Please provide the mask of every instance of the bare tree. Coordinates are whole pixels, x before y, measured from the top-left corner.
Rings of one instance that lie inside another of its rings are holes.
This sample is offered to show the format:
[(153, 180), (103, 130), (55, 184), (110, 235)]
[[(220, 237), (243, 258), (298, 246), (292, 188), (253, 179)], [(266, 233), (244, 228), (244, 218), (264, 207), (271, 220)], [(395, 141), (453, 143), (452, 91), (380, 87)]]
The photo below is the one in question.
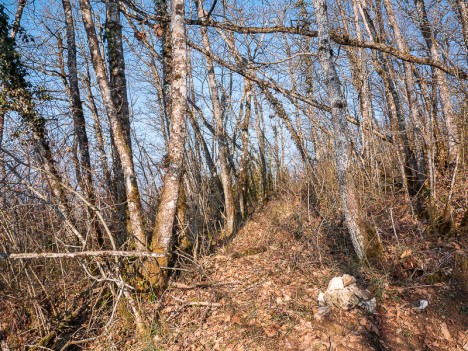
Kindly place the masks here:
[[(173, 240), (173, 229), (181, 183), (180, 184), (183, 171), (184, 147), (186, 133), (187, 85), (187, 54), (185, 24), (185, 5), (184, 0), (173, 0), (171, 4), (171, 26), (172, 64), (173, 75), (171, 86), (171, 97), (172, 101), (171, 114), (171, 130), (169, 142), (168, 159), (168, 164), (166, 172), (164, 176), (164, 183), (152, 238), (151, 245), (151, 250), (157, 253), (161, 253), (165, 255), (162, 259), (158, 260), (160, 266), (167, 266), (171, 255), (171, 247)], [(164, 275), (166, 270), (148, 273)]]
[[(96, 75), (101, 94), (110, 122), (114, 141), (123, 170), (123, 176), (128, 206), (128, 215), (132, 233), (136, 247), (143, 250), (147, 244), (146, 235), (144, 231), (140, 198), (133, 160), (129, 137), (128, 125), (125, 125), (119, 117), (119, 110), (122, 106), (117, 105), (113, 98), (112, 87), (105, 66), (104, 60), (99, 49), (99, 44), (91, 11), (91, 7), (88, 0), (80, 0), (80, 5), (82, 17), (86, 32), (93, 65)], [(116, 17), (111, 17), (115, 21)]]
[(361, 211), (352, 174), (350, 170), (350, 146), (347, 138), (348, 130), (346, 116), (346, 102), (343, 96), (341, 85), (336, 69), (333, 58), (333, 53), (330, 42), (330, 27), (326, 4), (324, 0), (313, 0), (318, 30), (318, 49), (321, 66), (324, 72), (325, 82), (329, 96), (333, 125), (335, 136), (335, 157), (338, 176), (338, 180), (343, 209), (346, 225), (349, 231), (356, 254), (361, 259), (366, 258), (366, 248), (367, 244), (366, 230), (363, 225), (363, 221)]

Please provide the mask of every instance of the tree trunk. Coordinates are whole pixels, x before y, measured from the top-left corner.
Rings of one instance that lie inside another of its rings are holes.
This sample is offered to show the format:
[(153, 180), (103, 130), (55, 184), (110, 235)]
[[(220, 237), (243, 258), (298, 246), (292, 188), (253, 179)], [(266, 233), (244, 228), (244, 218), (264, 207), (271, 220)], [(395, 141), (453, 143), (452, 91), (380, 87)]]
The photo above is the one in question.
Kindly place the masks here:
[[(64, 8), (67, 39), (67, 56), (68, 78), (68, 92), (70, 107), (74, 124), (74, 129), (78, 144), (80, 156), (79, 165), (81, 177), (81, 186), (87, 199), (93, 207), (97, 204), (93, 185), (92, 172), (89, 149), (89, 144), (86, 129), (86, 122), (84, 117), (82, 101), (80, 96), (76, 52), (76, 45), (74, 23), (71, 4), (69, 0), (62, 0), (63, 10)], [(103, 238), (101, 229), (91, 209), (87, 207), (88, 216), (91, 222), (95, 232), (98, 245), (103, 246)]]
[[(159, 260), (158, 259), (159, 267), (168, 265), (171, 254), (171, 250), (173, 238), (173, 230), (180, 188), (180, 184), (183, 171), (184, 145), (186, 133), (185, 122), (187, 103), (187, 55), (185, 25), (185, 7), (184, 0), (173, 0), (171, 4), (171, 25), (172, 33), (171, 37), (172, 51), (172, 63), (173, 77), (171, 87), (171, 98), (173, 102), (171, 112), (171, 130), (169, 142), (168, 159), (168, 165), (167, 170), (164, 176), (164, 183), (151, 244), (151, 250), (157, 253), (161, 253), (166, 256)], [(151, 283), (159, 280), (159, 278), (163, 278), (161, 283), (165, 283), (167, 277), (166, 270), (149, 271)]]
[(96, 137), (97, 147), (101, 164), (102, 171), (107, 188), (108, 191), (111, 191), (112, 187), (112, 183), (111, 174), (109, 169), (107, 155), (105, 149), (105, 145), (101, 122), (99, 118), (99, 114), (91, 87), (91, 79), (89, 69), (88, 61), (85, 57), (86, 75), (83, 80), (84, 80), (86, 92), (87, 94), (88, 106), (93, 119), (95, 133)]
[[(419, 192), (420, 188), (417, 181), (417, 171), (419, 168), (409, 140), (404, 113), (397, 87), (392, 75), (393, 71), (386, 58), (382, 52), (378, 51), (376, 54), (377, 58), (376, 68), (378, 73), (381, 77), (388, 92), (391, 110), (396, 119), (399, 133), (400, 133), (402, 142), (405, 159), (405, 175), (408, 185), (408, 190), (411, 196), (415, 196)], [(359, 11), (360, 11), (370, 37), (375, 42), (380, 42), (380, 38), (367, 10), (359, 2)]]
[(241, 158), (239, 164), (239, 200), (241, 215), (244, 220), (248, 214), (247, 204), (248, 190), (248, 165), (249, 143), (249, 128), (251, 113), (251, 86), (250, 82), (246, 79), (244, 80), (245, 88), (244, 86), (245, 96), (244, 101), (245, 105), (245, 109), (242, 123), (241, 124), (241, 133), (242, 147)]
[[(127, 94), (125, 71), (125, 63), (123, 51), (122, 34), (122, 28), (118, 3), (116, 0), (106, 0), (106, 22), (105, 27), (107, 43), (107, 51), (109, 70), (109, 80), (113, 102), (121, 124), (123, 128), (125, 143), (132, 153), (130, 126), (130, 115)], [(114, 159), (113, 166), (114, 172), (113, 189), (114, 201), (116, 205), (120, 227), (119, 242), (123, 242), (131, 228), (129, 215), (130, 215), (127, 203), (127, 195), (125, 189), (125, 180), (122, 162), (118, 152), (112, 132), (111, 135), (111, 142), (114, 153)]]
[(123, 176), (128, 205), (129, 221), (136, 248), (142, 250), (146, 248), (146, 236), (144, 232), (140, 198), (135, 171), (134, 170), (133, 157), (129, 141), (129, 133), (128, 126), (123, 122), (119, 116), (119, 109), (125, 108), (123, 105), (115, 104), (113, 99), (114, 95), (108, 77), (104, 61), (99, 49), (99, 43), (96, 33), (89, 0), (80, 0), (80, 4), (84, 26), (87, 36), (89, 48), (94, 69), (105, 107), (108, 115), (115, 144), (123, 169)]
[[(453, 110), (450, 93), (446, 76), (440, 69), (433, 68), (439, 90), (441, 107), (445, 119), (448, 136), (448, 163), (453, 165), (459, 153), (459, 144), (458, 131), (455, 114)], [(427, 49), (432, 60), (437, 62), (440, 61), (438, 49), (438, 44), (434, 36), (434, 34), (427, 15), (424, 0), (414, 0), (417, 10), (419, 18), (419, 27), (426, 43)]]
[(346, 103), (341, 88), (341, 84), (336, 69), (330, 43), (330, 27), (325, 0), (313, 0), (317, 24), (319, 45), (318, 50), (320, 62), (324, 73), (326, 86), (328, 91), (331, 108), (332, 120), (335, 137), (335, 154), (337, 169), (339, 186), (346, 225), (349, 231), (355, 251), (360, 260), (366, 257), (366, 233), (362, 222), (361, 211), (356, 193), (353, 177), (350, 171), (350, 146), (347, 137), (348, 132), (346, 114)]
[(462, 26), (462, 30), (465, 46), (465, 50), (468, 51), (468, 3), (464, 0), (451, 0), (450, 3), (451, 3), (454, 10), (458, 15), (459, 18)]
[[(223, 237), (228, 238), (235, 234), (237, 228), (236, 217), (236, 205), (234, 200), (234, 196), (232, 188), (231, 175), (231, 170), (229, 166), (228, 153), (228, 148), (226, 135), (224, 128), (220, 100), (218, 92), (218, 84), (214, 72), (213, 60), (208, 56), (205, 57), (207, 68), (214, 117), (216, 125), (215, 132), (215, 138), (217, 139), (219, 163), (224, 195), (225, 211), (226, 220), (223, 232)], [(211, 53), (210, 43), (206, 26), (200, 27), (204, 48)], [(198, 12), (199, 18), (203, 18), (206, 14), (203, 8), (201, 0), (197, 0)]]

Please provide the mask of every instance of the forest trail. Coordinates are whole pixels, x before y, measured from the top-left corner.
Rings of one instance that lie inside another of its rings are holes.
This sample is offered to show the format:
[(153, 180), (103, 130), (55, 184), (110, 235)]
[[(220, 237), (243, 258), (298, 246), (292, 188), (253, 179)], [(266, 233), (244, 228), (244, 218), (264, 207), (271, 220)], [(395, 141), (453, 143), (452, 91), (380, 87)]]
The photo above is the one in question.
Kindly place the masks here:
[[(169, 288), (156, 305), (160, 307), (158, 320), (152, 342), (157, 347), (150, 350), (396, 350), (468, 350), (468, 322), (467, 297), (458, 290), (445, 283), (400, 286), (382, 285), (375, 277), (371, 278), (367, 273), (350, 272), (353, 263), (340, 267), (336, 262), (343, 262), (343, 257), (334, 260), (327, 251), (331, 246), (328, 238), (317, 236), (318, 231), (311, 230), (309, 237), (300, 236), (297, 227), (300, 208), (292, 202), (274, 200), (253, 215), (231, 243), (186, 268), (177, 278), (173, 278)], [(314, 320), (319, 290), (324, 290), (332, 277), (343, 273), (354, 273), (358, 279), (359, 284), (370, 289), (377, 298), (378, 312), (375, 316), (357, 307), (349, 311), (333, 311), (322, 320)], [(421, 312), (415, 310), (411, 304), (423, 298), (429, 300), (429, 307)], [(320, 225), (312, 220), (309, 227), (317, 229)]]

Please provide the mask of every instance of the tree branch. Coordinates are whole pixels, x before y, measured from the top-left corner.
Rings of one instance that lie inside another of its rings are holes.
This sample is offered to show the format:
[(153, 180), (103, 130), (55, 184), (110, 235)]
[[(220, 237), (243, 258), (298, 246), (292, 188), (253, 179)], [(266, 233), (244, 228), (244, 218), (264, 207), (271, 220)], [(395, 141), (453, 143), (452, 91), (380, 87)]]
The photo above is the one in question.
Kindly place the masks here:
[[(356, 47), (366, 48), (383, 52), (405, 61), (437, 68), (448, 74), (463, 80), (468, 80), (468, 73), (461, 68), (456, 66), (448, 66), (439, 61), (435, 61), (428, 57), (419, 57), (406, 52), (401, 51), (393, 47), (383, 43), (364, 41), (353, 38), (346, 34), (339, 33), (332, 30), (329, 37), (336, 43), (342, 45)], [(193, 25), (207, 26), (219, 28), (224, 30), (247, 34), (262, 34), (285, 33), (313, 37), (317, 37), (318, 33), (314, 30), (309, 30), (297, 27), (277, 26), (261, 27), (253, 26), (249, 27), (245, 26), (240, 26), (230, 22), (218, 22), (211, 19), (201, 20), (195, 20), (187, 19), (186, 24)]]

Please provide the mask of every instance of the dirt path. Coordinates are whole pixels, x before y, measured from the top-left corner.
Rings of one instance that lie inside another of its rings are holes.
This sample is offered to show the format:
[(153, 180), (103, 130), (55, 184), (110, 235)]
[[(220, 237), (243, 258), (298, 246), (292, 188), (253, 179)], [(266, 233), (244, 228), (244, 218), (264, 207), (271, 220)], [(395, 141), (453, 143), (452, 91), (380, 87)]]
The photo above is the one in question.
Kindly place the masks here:
[[(318, 322), (313, 317), (319, 290), (326, 288), (329, 278), (346, 272), (331, 261), (325, 262), (317, 247), (326, 247), (325, 238), (310, 237), (306, 240), (294, 234), (294, 226), (287, 226), (297, 215), (297, 208), (287, 203), (274, 201), (251, 218), (232, 242), (212, 256), (204, 257), (193, 267), (193, 271), (181, 274), (164, 295), (154, 341), (158, 350), (405, 350), (468, 350), (468, 334), (467, 299), (443, 284), (420, 288), (401, 288), (386, 286), (384, 292), (373, 289), (378, 296), (378, 315), (371, 315), (359, 308), (347, 312), (335, 311)], [(416, 312), (410, 304), (422, 296), (430, 300), (430, 307), (424, 312)]]

